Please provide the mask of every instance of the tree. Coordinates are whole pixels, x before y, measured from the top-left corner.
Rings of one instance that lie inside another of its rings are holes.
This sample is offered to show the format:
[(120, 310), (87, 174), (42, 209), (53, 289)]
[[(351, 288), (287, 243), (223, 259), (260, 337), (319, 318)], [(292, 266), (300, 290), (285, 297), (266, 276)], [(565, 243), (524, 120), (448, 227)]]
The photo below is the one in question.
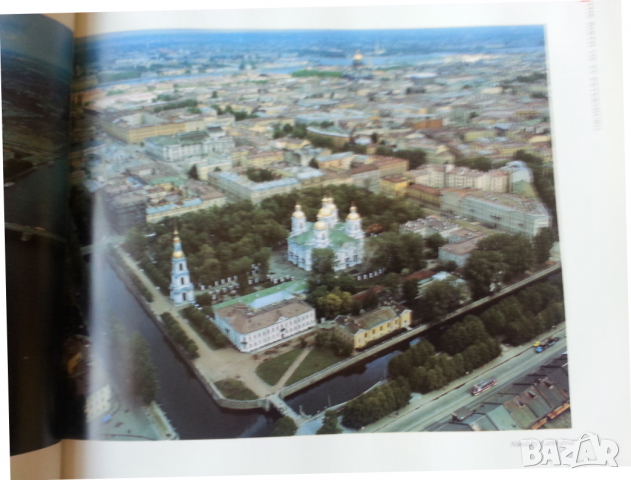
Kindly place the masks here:
[(501, 255), (501, 262), (503, 265), (503, 271), (502, 280), (507, 282), (524, 273), (533, 263), (533, 252), (531, 243), (527, 238), (521, 235), (497, 234), (493, 234), (480, 240), (478, 244), (478, 251), (497, 252)]
[(408, 160), (409, 164), (409, 168), (412, 170), (416, 169), (426, 163), (426, 154), (423, 150), (417, 149), (411, 149), (407, 150), (398, 150), (393, 154), (397, 157), (402, 158)]
[(309, 162), (308, 166), (312, 168), (319, 169), (319, 164), (315, 158), (314, 156)]
[(413, 302), (416, 298), (418, 294), (418, 280), (412, 278), (404, 281), (402, 288), (403, 294), (405, 301), (409, 303)]
[(328, 273), (333, 273), (334, 269), (335, 256), (335, 252), (330, 249), (313, 249), (312, 256), (312, 272), (317, 275), (324, 275)]
[(496, 286), (500, 284), (505, 266), (503, 262), (503, 258), (500, 253), (493, 251), (482, 251), (478, 250), (473, 252), (467, 260), (465, 267), (464, 276), (467, 279), (471, 293), (474, 299), (482, 298), (490, 294)]
[(387, 156), (391, 156), (393, 153), (393, 149), (382, 145), (376, 148), (375, 153), (376, 155)]
[(396, 293), (400, 282), (400, 276), (396, 273), (391, 272), (387, 274), (383, 277), (382, 284), (386, 289), (392, 293)]
[(199, 180), (198, 170), (196, 165), (193, 165), (189, 170), (188, 174), (189, 178), (197, 180)]
[(151, 359), (149, 346), (141, 334), (137, 332), (131, 337), (131, 381), (134, 394), (139, 401), (144, 405), (149, 405), (155, 398), (159, 389), (155, 366), (153, 364)]
[(378, 133), (374, 132), (371, 135), (371, 142), (374, 144), (378, 143), (379, 139)]
[(294, 421), (289, 417), (285, 416), (276, 421), (276, 422), (270, 436), (294, 436), (297, 430), (297, 426)]
[(140, 232), (139, 228), (135, 227), (130, 229), (127, 233), (125, 241), (125, 248), (134, 259), (140, 259), (144, 254), (146, 250), (148, 245), (147, 238)]
[(432, 235), (428, 236), (425, 240), (425, 245), (429, 248), (436, 250), (447, 243), (447, 240), (442, 236), (438, 233), (433, 233)]
[(379, 297), (375, 292), (371, 290), (364, 298), (362, 304), (363, 309), (367, 311), (373, 310), (379, 306)]
[(442, 266), (442, 270), (448, 272), (452, 272), (458, 269), (458, 264), (454, 261), (450, 261), (452, 260), (445, 262)]
[(423, 322), (430, 323), (440, 320), (444, 316), (460, 307), (466, 296), (465, 286), (453, 280), (434, 281), (426, 288), (419, 301), (418, 308)]
[(468, 346), (481, 341), (487, 340), (489, 336), (482, 321), (477, 317), (469, 314), (466, 318), (449, 328), (440, 338), (439, 343), (441, 349), (448, 354), (453, 355), (463, 352)]
[(326, 318), (331, 319), (335, 317), (340, 314), (341, 310), (342, 303), (342, 299), (338, 296), (332, 293), (330, 293), (325, 296), (318, 299), (317, 304), (318, 309), (323, 313)]
[(323, 423), (321, 427), (317, 430), (316, 434), (337, 434), (342, 433), (342, 429), (339, 425), (337, 415), (333, 410), (327, 410), (325, 413)]
[(533, 240), (533, 248), (534, 260), (536, 264), (543, 264), (550, 258), (550, 252), (555, 240), (553, 229), (546, 227), (540, 230)]
[(214, 99), (218, 98), (218, 93), (217, 91), (213, 91), (212, 96), (213, 100)]

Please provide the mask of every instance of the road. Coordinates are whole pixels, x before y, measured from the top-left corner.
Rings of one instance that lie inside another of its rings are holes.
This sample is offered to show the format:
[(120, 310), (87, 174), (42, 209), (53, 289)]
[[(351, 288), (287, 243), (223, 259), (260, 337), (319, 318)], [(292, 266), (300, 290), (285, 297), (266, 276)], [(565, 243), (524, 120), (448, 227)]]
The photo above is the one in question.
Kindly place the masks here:
[[(540, 366), (565, 352), (567, 348), (567, 344), (564, 327), (547, 333), (521, 347), (514, 348), (504, 352), (502, 356), (482, 368), (477, 370), (463, 382), (461, 378), (436, 391), (412, 400), (409, 405), (400, 411), (398, 416), (385, 418), (366, 427), (362, 432), (384, 432), (425, 431), (430, 430), (451, 419), (452, 413), (462, 407), (480, 404), (497, 393), (501, 388), (508, 385), (518, 378), (535, 370)], [(492, 376), (498, 380), (498, 385), (483, 393), (474, 397), (470, 393), (470, 387)], [(536, 354), (531, 346), (534, 341), (543, 339), (551, 336), (557, 336), (562, 337), (560, 341), (540, 354)]]

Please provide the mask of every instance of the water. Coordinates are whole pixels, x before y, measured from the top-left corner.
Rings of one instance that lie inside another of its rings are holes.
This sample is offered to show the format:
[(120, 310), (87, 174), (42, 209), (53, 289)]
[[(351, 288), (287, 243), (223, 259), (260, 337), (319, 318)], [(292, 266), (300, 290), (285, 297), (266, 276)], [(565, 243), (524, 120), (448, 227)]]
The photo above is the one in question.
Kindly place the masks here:
[(14, 185), (4, 189), (5, 215), (5, 222), (9, 222), (32, 227), (41, 227), (50, 232), (65, 237), (67, 205), (67, 180), (68, 170), (67, 161), (62, 158), (55, 160), (53, 166), (41, 165), (34, 171), (14, 180)]
[[(99, 321), (107, 321), (107, 314), (112, 313), (120, 320), (129, 331), (140, 331), (149, 345), (153, 362), (156, 368), (160, 387), (157, 400), (182, 439), (210, 439), (267, 436), (271, 430), (275, 416), (258, 411), (233, 411), (220, 408), (193, 375), (177, 353), (165, 339), (162, 334), (122, 283), (114, 271), (101, 259), (95, 258), (92, 268), (98, 275), (98, 288), (93, 289), (92, 305), (107, 305), (107, 311), (96, 314)], [(96, 342), (94, 331), (99, 328), (93, 328), (93, 341)]]
[[(57, 442), (60, 431), (57, 418), (58, 398), (56, 390), (59, 380), (59, 365), (63, 308), (63, 278), (65, 259), (65, 247), (63, 243), (36, 236), (25, 242), (21, 240), (21, 232), (5, 231), (8, 359), (9, 369), (9, 400), (11, 451), (12, 455), (43, 448)], [(43, 166), (29, 174), (15, 180), (15, 185), (5, 190), (5, 221), (30, 226), (38, 226), (60, 235), (65, 235), (66, 177), (66, 162), (58, 159), (53, 167)]]
[(387, 366), (390, 359), (407, 348), (408, 342), (394, 349), (389, 349), (381, 353), (380, 356), (365, 363), (357, 365), (345, 370), (286, 399), (286, 403), (298, 412), (302, 406), (303, 412), (309, 415), (313, 415), (324, 409), (353, 399), (380, 381), (387, 377)]

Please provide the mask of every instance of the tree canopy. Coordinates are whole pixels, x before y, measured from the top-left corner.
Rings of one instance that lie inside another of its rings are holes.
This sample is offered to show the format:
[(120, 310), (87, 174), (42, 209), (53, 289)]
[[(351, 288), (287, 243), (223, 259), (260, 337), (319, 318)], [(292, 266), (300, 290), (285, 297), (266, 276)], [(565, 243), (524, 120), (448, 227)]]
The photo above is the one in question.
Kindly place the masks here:
[(294, 436), (297, 430), (297, 426), (293, 419), (289, 417), (285, 416), (276, 421), (276, 422), (270, 436)]
[(441, 281), (435, 281), (426, 287), (417, 303), (416, 309), (419, 313), (420, 318), (423, 323), (429, 323), (436, 322), (449, 313), (460, 307), (467, 295), (466, 286), (454, 280), (443, 280)]
[(316, 434), (337, 434), (342, 433), (342, 428), (339, 426), (337, 414), (332, 410), (327, 410), (325, 413), (322, 426), (317, 430)]

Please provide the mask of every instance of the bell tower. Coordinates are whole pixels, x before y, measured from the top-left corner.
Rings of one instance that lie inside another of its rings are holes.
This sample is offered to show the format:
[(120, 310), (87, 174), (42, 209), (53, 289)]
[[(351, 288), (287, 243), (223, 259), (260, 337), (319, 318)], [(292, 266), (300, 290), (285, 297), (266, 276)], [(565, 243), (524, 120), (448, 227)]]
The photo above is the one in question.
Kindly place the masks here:
[(194, 292), (194, 287), (190, 280), (190, 273), (187, 267), (186, 257), (183, 252), (180, 238), (177, 230), (174, 230), (173, 247), (170, 291), (170, 295), (172, 303), (177, 306), (193, 302), (195, 297)]

